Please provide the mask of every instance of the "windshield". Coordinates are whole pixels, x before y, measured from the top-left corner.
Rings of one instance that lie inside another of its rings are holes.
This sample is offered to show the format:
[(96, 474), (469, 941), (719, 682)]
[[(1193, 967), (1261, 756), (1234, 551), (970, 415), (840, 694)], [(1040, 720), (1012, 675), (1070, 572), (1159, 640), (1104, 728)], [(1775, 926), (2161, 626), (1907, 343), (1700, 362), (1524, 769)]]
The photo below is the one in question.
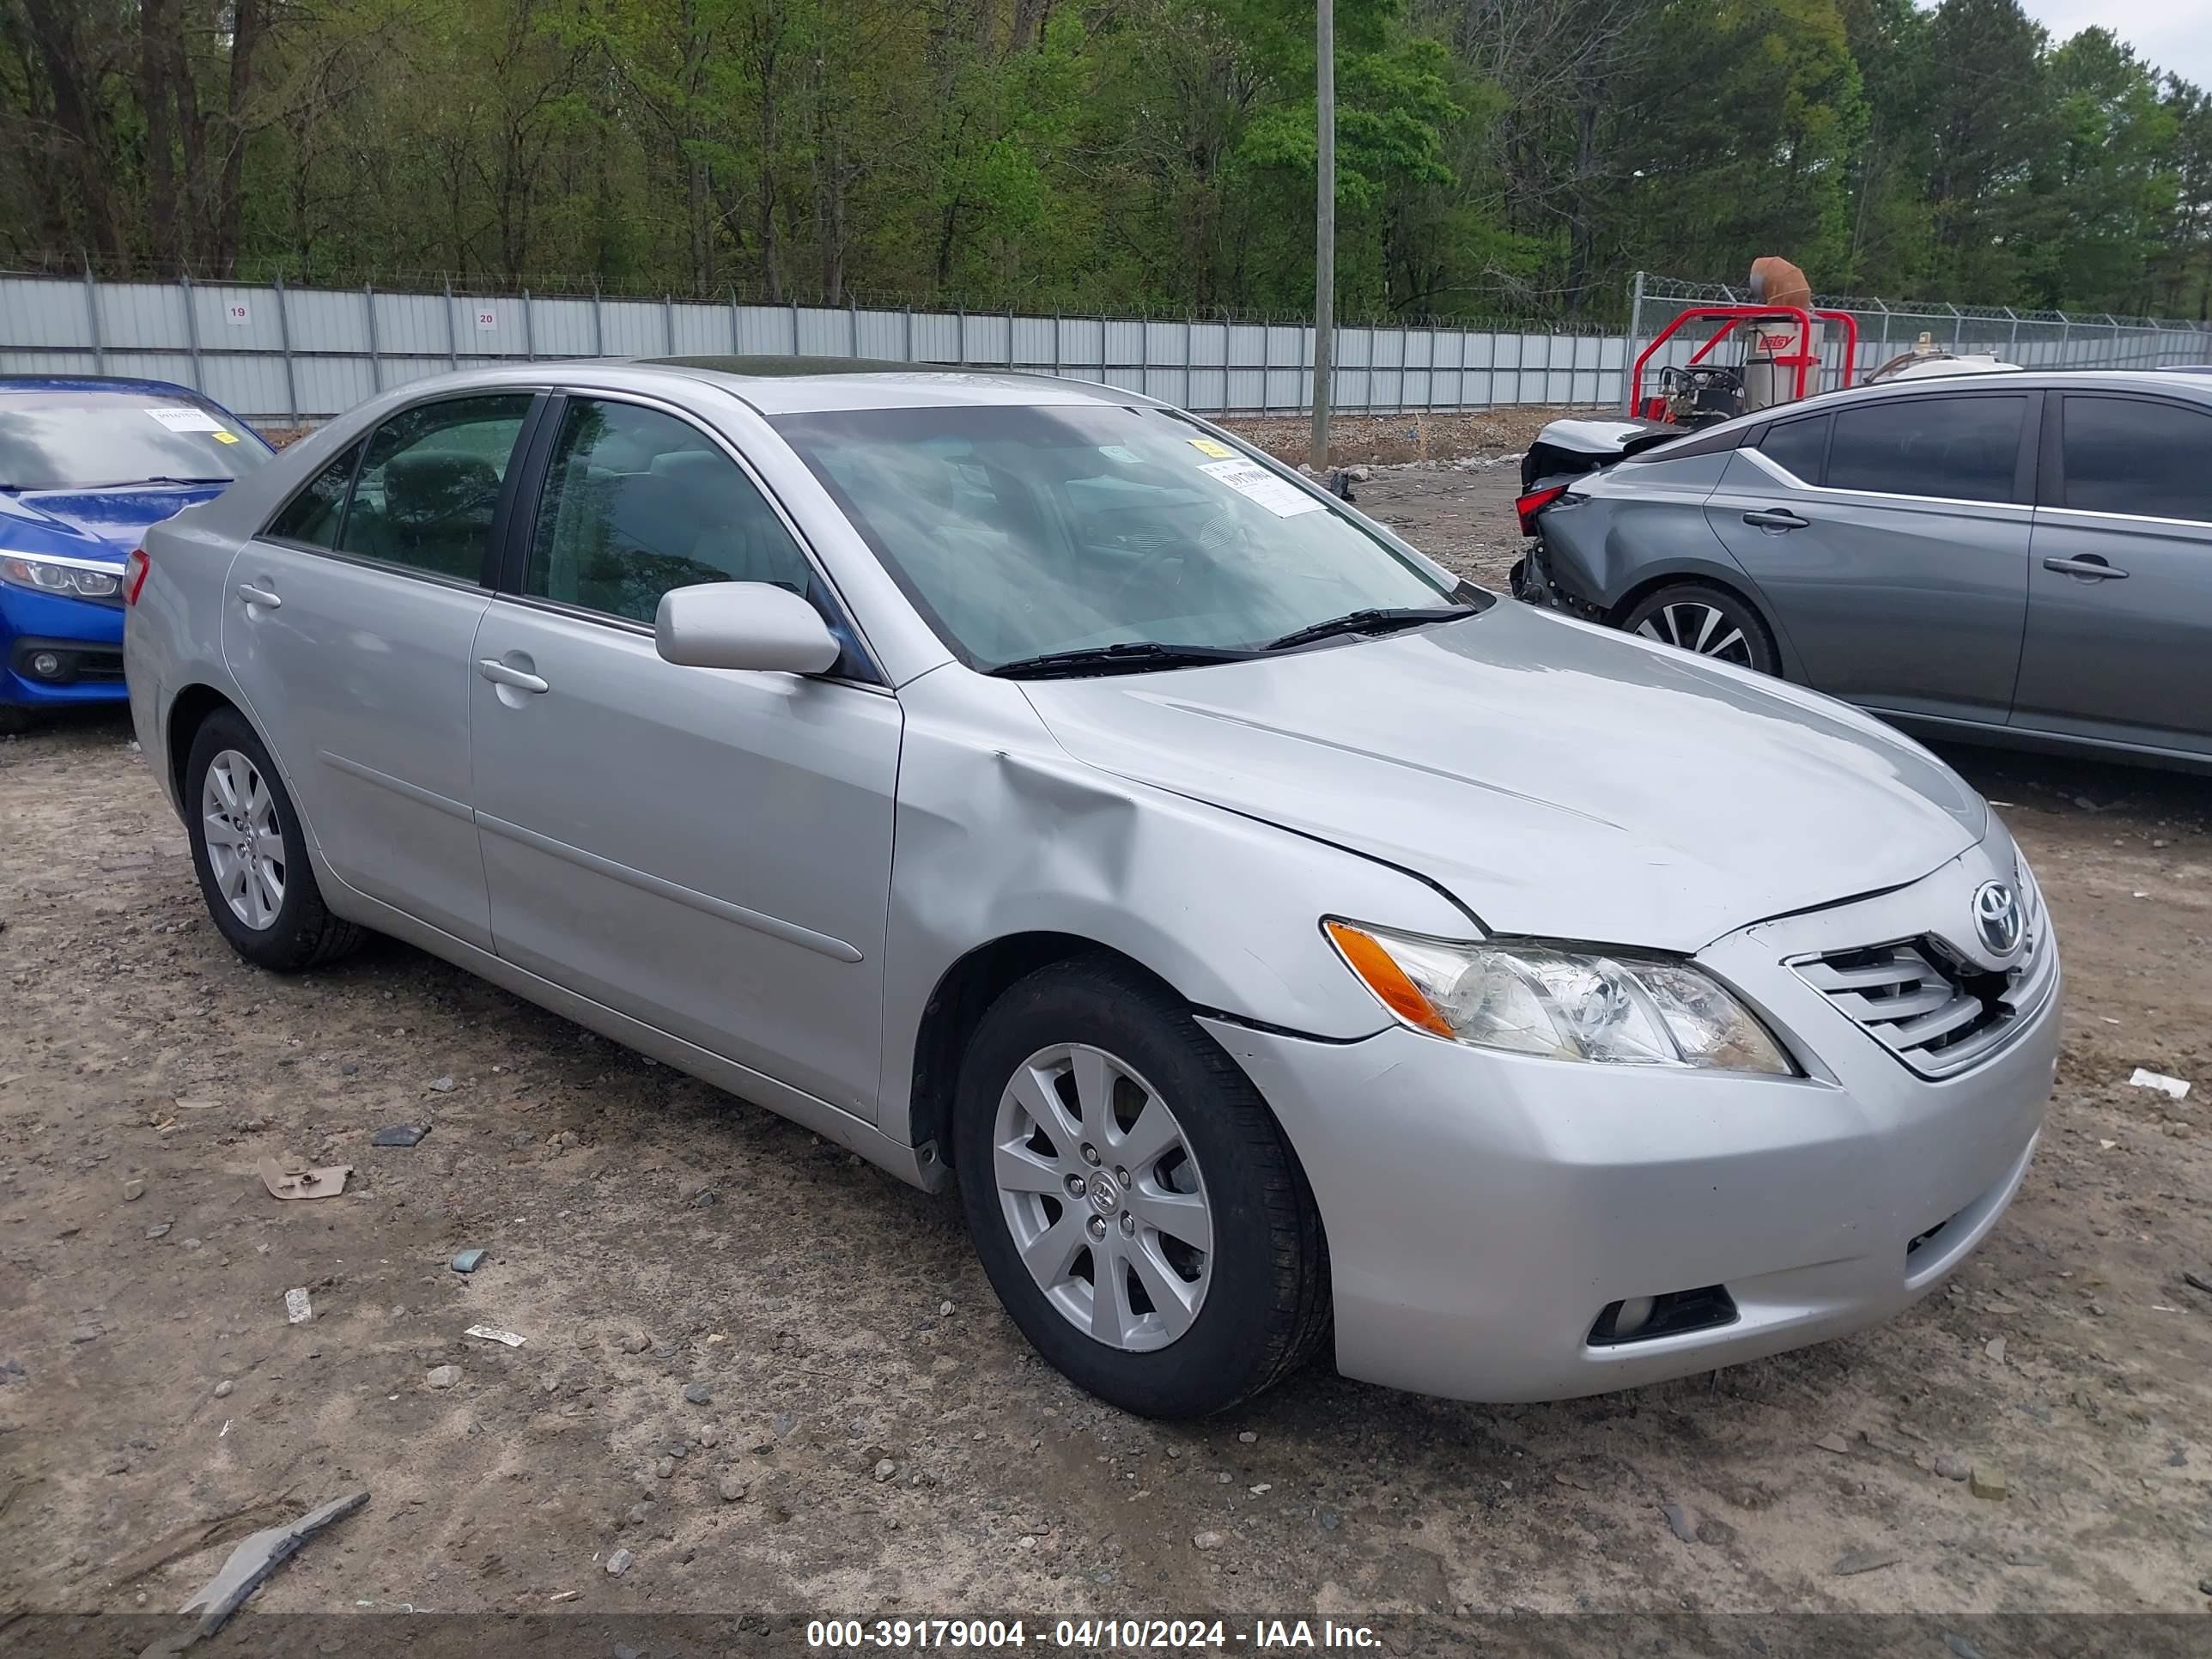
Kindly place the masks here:
[(185, 397), (138, 390), (84, 390), (0, 393), (0, 489), (40, 490), (106, 488), (161, 480), (227, 483), (265, 463), (271, 453), (258, 437), (214, 406)]
[(1176, 414), (1154, 407), (1075, 406), (962, 407), (824, 412), (779, 417), (775, 427), (834, 496), (947, 644), (983, 672), (1048, 653), (1140, 641), (1200, 650), (1255, 650), (1301, 629), (1357, 611), (1449, 608), (1456, 583), (1391, 549), (1346, 514)]

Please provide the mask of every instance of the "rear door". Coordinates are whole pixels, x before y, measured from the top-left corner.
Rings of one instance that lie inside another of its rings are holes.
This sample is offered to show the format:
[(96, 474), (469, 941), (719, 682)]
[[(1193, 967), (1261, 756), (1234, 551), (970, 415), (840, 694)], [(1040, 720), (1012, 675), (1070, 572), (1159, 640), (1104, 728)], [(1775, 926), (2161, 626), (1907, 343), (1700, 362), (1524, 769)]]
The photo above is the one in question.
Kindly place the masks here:
[(472, 810), (468, 731), (474, 633), (489, 602), (487, 564), (512, 477), (510, 462), (535, 396), (522, 391), (443, 398), (402, 410), (315, 477), (233, 561), (225, 599), (223, 652), (331, 870), (349, 885), (477, 946), (491, 947), (489, 907)]
[(1765, 596), (1788, 654), (1814, 687), (1878, 709), (1990, 724), (2005, 721), (2017, 676), (2027, 606), (2038, 394), (2016, 392), (1925, 394), (1861, 401), (1779, 419), (1733, 455), (1705, 508), (1711, 527)]
[(2191, 400), (2125, 393), (2070, 391), (2056, 393), (2042, 447), (2044, 468), (2034, 523), (2026, 646), (2012, 718), (2016, 727), (2199, 754), (2212, 753), (2212, 410)]

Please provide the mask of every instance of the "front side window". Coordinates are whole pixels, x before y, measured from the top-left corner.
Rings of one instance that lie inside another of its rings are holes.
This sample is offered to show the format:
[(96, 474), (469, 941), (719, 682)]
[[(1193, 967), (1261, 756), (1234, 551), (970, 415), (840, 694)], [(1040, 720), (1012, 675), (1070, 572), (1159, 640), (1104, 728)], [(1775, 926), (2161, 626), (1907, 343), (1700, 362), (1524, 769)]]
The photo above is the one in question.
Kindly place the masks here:
[(817, 600), (808, 561), (767, 501), (739, 467), (698, 428), (661, 411), (619, 402), (571, 398), (551, 456), (526, 577), (525, 592), (539, 598), (650, 624), (663, 594), (676, 587), (729, 581), (767, 582)]
[(1207, 651), (1255, 650), (1304, 628), (1360, 610), (1448, 610), (1455, 585), (1395, 551), (1328, 503), (1164, 409), (1086, 405), (855, 410), (782, 416), (775, 424), (949, 646), (984, 671), (1048, 653), (1139, 642)]
[(2027, 400), (2022, 396), (1887, 398), (1835, 411), (1825, 481), (1828, 488), (1978, 501), (2013, 501)]
[(2212, 416), (2164, 402), (2069, 394), (2063, 401), (2062, 435), (2064, 507), (2083, 510), (2212, 522)]
[(317, 474), (275, 518), (267, 533), (272, 538), (322, 548), (337, 547), (346, 501), (363, 445), (356, 442)]
[(445, 399), (406, 410), (384, 422), (370, 440), (340, 532), (339, 551), (470, 582), (480, 580), (501, 488), (533, 394), (524, 392)]
[(142, 484), (226, 483), (265, 464), (272, 452), (260, 438), (216, 407), (185, 394), (142, 391), (86, 389), (17, 392), (0, 395), (0, 489), (16, 491), (98, 489)]

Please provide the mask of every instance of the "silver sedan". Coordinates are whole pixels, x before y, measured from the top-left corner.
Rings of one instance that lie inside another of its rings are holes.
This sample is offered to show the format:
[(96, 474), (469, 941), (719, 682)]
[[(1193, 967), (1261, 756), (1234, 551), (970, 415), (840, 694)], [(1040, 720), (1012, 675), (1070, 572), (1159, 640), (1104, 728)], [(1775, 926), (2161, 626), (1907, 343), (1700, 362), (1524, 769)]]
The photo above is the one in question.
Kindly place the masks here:
[(706, 361), (520, 366), (421, 382), (380, 397), (151, 534), (128, 570), (127, 675), (139, 738), (182, 817), (214, 922), (246, 959), (280, 972), (328, 962), (371, 929), (408, 941), (632, 1047), (793, 1118), (925, 1188), (956, 1182), (981, 1265), (1022, 1333), (1079, 1384), (1133, 1412), (1179, 1416), (1227, 1408), (1328, 1347), (1346, 1375), (1448, 1395), (1501, 1400), (1575, 1395), (1706, 1369), (1856, 1328), (1906, 1306), (1976, 1247), (2023, 1179), (2051, 1083), (2058, 1033), (2057, 952), (2031, 874), (1987, 805), (1937, 759), (1866, 716), (1808, 691), (1526, 607), (1499, 603), (1223, 431), (1131, 392), (1044, 379), (851, 365)]

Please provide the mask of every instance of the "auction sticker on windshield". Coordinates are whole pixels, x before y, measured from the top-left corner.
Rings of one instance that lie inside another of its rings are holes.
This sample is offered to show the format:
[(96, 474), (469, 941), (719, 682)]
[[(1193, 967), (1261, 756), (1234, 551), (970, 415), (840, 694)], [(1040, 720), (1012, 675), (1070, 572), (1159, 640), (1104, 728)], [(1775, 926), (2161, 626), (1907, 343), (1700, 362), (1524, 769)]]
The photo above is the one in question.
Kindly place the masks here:
[(1203, 465), (1199, 469), (1280, 517), (1287, 517), (1322, 509), (1322, 503), (1250, 461), (1237, 459)]
[(218, 421), (204, 410), (188, 407), (147, 408), (144, 412), (152, 419), (173, 432), (223, 433), (225, 429)]

